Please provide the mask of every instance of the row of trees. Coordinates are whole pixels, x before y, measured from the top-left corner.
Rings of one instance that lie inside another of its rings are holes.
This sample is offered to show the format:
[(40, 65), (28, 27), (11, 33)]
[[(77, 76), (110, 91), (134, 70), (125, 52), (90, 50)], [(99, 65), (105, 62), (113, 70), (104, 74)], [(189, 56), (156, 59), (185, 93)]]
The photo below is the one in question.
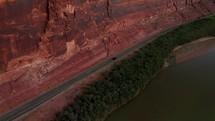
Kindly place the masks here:
[(156, 40), (137, 51), (133, 55), (133, 56), (121, 61), (120, 63), (114, 66), (112, 70), (103, 74), (103, 79), (100, 80), (86, 87), (84, 93), (76, 98), (73, 103), (69, 104), (64, 110), (64, 111), (57, 114), (56, 121), (95, 121), (104, 119), (110, 111), (133, 99), (136, 94), (145, 86), (147, 81), (151, 79), (154, 75), (162, 69), (164, 64), (165, 59), (167, 58), (175, 47), (189, 42), (196, 39), (203, 37), (210, 36), (215, 36), (215, 17), (210, 17), (205, 19), (199, 20), (186, 25), (184, 25), (156, 39)]

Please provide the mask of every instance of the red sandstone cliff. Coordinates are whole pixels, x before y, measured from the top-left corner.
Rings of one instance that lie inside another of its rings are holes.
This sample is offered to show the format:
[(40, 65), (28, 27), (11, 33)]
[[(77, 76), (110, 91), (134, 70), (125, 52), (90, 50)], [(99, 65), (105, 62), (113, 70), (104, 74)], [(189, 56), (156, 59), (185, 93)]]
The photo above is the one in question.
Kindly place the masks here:
[(213, 0), (0, 0), (0, 87), (0, 107), (6, 107), (0, 109), (1, 113), (24, 101), (37, 95), (50, 87), (58, 84), (73, 75), (78, 73), (88, 67), (101, 60), (110, 56), (150, 35), (152, 35), (166, 28), (207, 15), (215, 13), (215, 5)]

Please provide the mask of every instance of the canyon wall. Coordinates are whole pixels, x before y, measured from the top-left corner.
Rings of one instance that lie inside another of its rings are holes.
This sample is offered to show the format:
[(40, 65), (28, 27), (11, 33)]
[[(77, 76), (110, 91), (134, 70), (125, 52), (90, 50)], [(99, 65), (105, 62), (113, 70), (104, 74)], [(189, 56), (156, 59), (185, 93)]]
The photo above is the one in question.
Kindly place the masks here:
[(173, 26), (202, 17), (208, 15), (215, 13), (215, 0), (0, 0), (0, 88), (0, 107), (7, 107), (0, 109), (0, 113), (8, 110), (24, 101), (37, 95), (53, 86), (58, 84), (68, 78), (80, 72), (101, 60), (109, 57), (137, 42), (142, 40), (147, 37)]
[(45, 26), (47, 22), (47, 1), (43, 0), (33, 0), (29, 1), (25, 0), (1, 0), (0, 3), (0, 53), (1, 51), (0, 58), (0, 68), (1, 72), (7, 71), (6, 70), (8, 62), (12, 60), (13, 59), (20, 57), (24, 55), (27, 55), (38, 52), (38, 44), (40, 43), (42, 34), (44, 33)]

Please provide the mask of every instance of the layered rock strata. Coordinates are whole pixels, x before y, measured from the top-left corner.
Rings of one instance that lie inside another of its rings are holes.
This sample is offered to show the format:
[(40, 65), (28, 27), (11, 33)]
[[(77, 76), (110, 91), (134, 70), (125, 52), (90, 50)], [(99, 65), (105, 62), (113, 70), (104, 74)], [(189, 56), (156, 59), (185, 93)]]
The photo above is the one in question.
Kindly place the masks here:
[(0, 112), (5, 112), (27, 100), (36, 96), (54, 86), (62, 82), (98, 62), (113, 55), (122, 50), (143, 39), (173, 26), (205, 16), (210, 15), (215, 13), (215, 2), (212, 0), (30, 0), (0, 0), (0, 88)]

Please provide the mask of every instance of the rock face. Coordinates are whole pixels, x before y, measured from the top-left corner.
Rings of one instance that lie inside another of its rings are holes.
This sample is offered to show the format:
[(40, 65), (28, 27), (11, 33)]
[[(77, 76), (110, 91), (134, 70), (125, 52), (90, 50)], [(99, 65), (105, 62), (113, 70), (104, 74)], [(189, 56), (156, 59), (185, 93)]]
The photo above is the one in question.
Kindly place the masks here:
[[(37, 95), (50, 87), (58, 84), (67, 78), (78, 73), (93, 64), (116, 53), (125, 48), (143, 39), (167, 28), (207, 15), (215, 13), (215, 4), (214, 0), (129, 0), (44, 0), (0, 0), (0, 88), (0, 107), (5, 107), (5, 109), (1, 108), (0, 112), (4, 112), (26, 100)], [(10, 100), (16, 100), (13, 104)], [(55, 78), (53, 75), (60, 75)], [(35, 90), (37, 92), (30, 93)], [(63, 72), (68, 71), (67, 74)]]
[(1, 51), (0, 60), (0, 67), (1, 71), (5, 71), (6, 68), (9, 61), (16, 58), (33, 53), (36, 53), (38, 50), (38, 45), (41, 40), (41, 36), (44, 32), (45, 26), (47, 22), (47, 1), (43, 0), (33, 0), (29, 1), (23, 0), (0, 0), (0, 53)]

